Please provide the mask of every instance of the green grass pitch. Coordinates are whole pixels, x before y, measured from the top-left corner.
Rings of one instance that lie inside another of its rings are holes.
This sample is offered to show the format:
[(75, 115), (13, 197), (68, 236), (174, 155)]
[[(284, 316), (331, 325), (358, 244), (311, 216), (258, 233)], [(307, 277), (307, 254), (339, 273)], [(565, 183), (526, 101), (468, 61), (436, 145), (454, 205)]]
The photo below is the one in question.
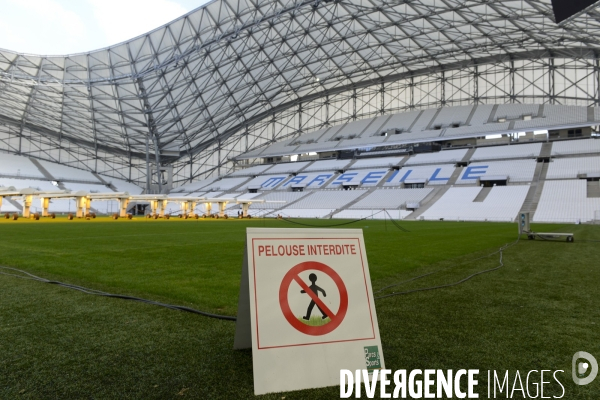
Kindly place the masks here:
[[(93, 296), (56, 286), (0, 275), (0, 398), (121, 399), (210, 398), (253, 398), (251, 351), (232, 351), (235, 324), (134, 302)], [(571, 358), (577, 350), (600, 355), (600, 263), (600, 244), (583, 240), (600, 240), (600, 227), (585, 225), (544, 225), (535, 227), (545, 231), (574, 231), (575, 243), (522, 240), (504, 253), (505, 267), (454, 287), (376, 300), (376, 305), (387, 369), (481, 369), (479, 377), (482, 396), (487, 384), (485, 370), (502, 370), (565, 369), (561, 381), (572, 399), (596, 398), (600, 388), (600, 379), (585, 387), (576, 387), (571, 380)], [(131, 295), (229, 315), (236, 314), (246, 227), (298, 227), (282, 220), (112, 220), (104, 218), (71, 221), (61, 218), (54, 220), (0, 220), (0, 265), (20, 268), (45, 277), (110, 292)], [(397, 287), (400, 291), (455, 282), (475, 272), (498, 266), (498, 255), (468, 263), (516, 239), (517, 224), (453, 222), (401, 222), (411, 232), (402, 232), (387, 221), (361, 221), (343, 227), (363, 229), (374, 290), (432, 271), (443, 271)], [(339, 397), (339, 387), (264, 396), (270, 399), (327, 399)], [(323, 227), (340, 221), (302, 220)], [(561, 394), (552, 385), (546, 395)]]

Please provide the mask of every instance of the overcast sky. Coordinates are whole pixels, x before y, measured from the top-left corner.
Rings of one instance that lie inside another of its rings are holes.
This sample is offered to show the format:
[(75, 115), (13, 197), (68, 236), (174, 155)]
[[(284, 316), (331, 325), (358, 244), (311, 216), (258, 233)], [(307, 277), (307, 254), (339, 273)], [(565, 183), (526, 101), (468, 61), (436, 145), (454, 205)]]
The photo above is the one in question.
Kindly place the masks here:
[(156, 28), (208, 2), (208, 0), (0, 0), (0, 48), (23, 53), (46, 55), (63, 55), (89, 51), (109, 46), (127, 40)]

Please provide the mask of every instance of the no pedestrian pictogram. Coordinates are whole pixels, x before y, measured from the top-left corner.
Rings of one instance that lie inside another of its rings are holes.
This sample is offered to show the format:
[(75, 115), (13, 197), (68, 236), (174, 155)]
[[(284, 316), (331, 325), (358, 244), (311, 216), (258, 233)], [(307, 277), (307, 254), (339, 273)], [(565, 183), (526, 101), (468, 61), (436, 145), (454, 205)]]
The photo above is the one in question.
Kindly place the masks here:
[[(335, 330), (343, 321), (348, 309), (348, 293), (345, 284), (339, 275), (330, 267), (322, 263), (313, 261), (307, 261), (296, 265), (289, 270), (285, 275), (281, 283), (279, 293), (279, 301), (283, 314), (288, 322), (297, 330), (307, 335), (318, 336), (327, 334)], [(300, 321), (290, 308), (288, 296), (289, 288), (293, 281), (297, 283), (302, 290), (301, 292), (307, 294), (311, 300), (305, 319), (308, 320), (313, 306), (316, 305), (323, 315), (323, 319), (329, 318), (330, 322), (320, 326), (311, 326)], [(300, 277), (300, 273), (308, 270), (313, 271), (318, 271), (330, 277), (335, 284), (339, 292), (340, 302), (339, 309), (335, 313), (319, 298), (318, 293), (320, 290), (325, 296), (325, 292), (319, 287), (315, 285), (317, 278), (315, 274), (311, 274), (311, 284), (310, 286)]]

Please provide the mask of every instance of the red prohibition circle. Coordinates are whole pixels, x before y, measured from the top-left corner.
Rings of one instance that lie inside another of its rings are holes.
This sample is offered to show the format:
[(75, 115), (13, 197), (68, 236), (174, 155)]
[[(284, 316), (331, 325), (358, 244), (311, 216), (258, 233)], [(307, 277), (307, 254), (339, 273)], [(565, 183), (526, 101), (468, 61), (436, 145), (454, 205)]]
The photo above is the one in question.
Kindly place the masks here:
[[(297, 330), (307, 335), (318, 336), (329, 333), (336, 329), (342, 322), (346, 314), (348, 307), (348, 295), (346, 287), (340, 276), (330, 267), (324, 264), (313, 261), (309, 261), (298, 264), (289, 270), (284, 277), (281, 283), (279, 293), (279, 302), (283, 313), (287, 321)], [(288, 298), (288, 291), (291, 283), (295, 280), (301, 280), (299, 274), (307, 270), (315, 270), (323, 272), (331, 278), (335, 283), (340, 294), (340, 307), (335, 315), (328, 315), (332, 321), (322, 326), (309, 326), (298, 320), (290, 308)]]

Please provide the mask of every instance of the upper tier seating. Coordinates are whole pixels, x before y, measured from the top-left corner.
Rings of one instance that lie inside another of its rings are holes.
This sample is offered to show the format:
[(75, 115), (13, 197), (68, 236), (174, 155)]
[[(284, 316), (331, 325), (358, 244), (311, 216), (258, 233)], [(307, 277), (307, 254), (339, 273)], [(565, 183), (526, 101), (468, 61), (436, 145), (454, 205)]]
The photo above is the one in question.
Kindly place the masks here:
[(14, 177), (37, 178), (46, 179), (40, 170), (32, 163), (30, 159), (26, 157), (3, 153), (0, 153), (0, 175), (4, 175)]
[(229, 175), (230, 177), (245, 176), (254, 176), (265, 173), (265, 171), (271, 167), (273, 165), (269, 164), (266, 164), (262, 165), (257, 165), (246, 168), (241, 169), (232, 173)]
[(580, 179), (578, 180), (567, 180), (545, 181), (540, 200), (535, 213), (532, 219), (535, 222), (556, 222), (573, 223), (594, 221), (596, 213), (600, 216), (600, 198), (587, 198), (587, 182)]
[(318, 190), (313, 192), (299, 201), (286, 208), (303, 209), (337, 209), (342, 207), (351, 202), (365, 193), (365, 190)]
[(292, 162), (276, 164), (270, 169), (268, 171), (269, 174), (286, 174), (295, 173), (301, 170), (301, 169), (312, 162), (309, 161), (300, 161), (296, 162)]
[(370, 168), (385, 167), (390, 168), (398, 165), (405, 157), (380, 157), (378, 158), (372, 158), (362, 159), (358, 160), (349, 167), (350, 170), (366, 168)]
[[(512, 222), (516, 217), (523, 204), (529, 190), (529, 185), (520, 185), (516, 186), (497, 186), (492, 188), (470, 187), (451, 187), (440, 199), (421, 215), (422, 218), (428, 220), (447, 219), (451, 220), (492, 221), (503, 221)], [(482, 190), (490, 190), (483, 202), (477, 202), (474, 201)]]
[(92, 172), (59, 164), (50, 162), (43, 160), (38, 160), (41, 165), (51, 174), (54, 179), (59, 181), (66, 180), (76, 180), (100, 183), (98, 179)]
[(542, 143), (530, 143), (526, 144), (517, 144), (502, 146), (498, 146), (477, 148), (476, 150), (470, 159), (471, 161), (499, 159), (522, 158), (534, 158), (539, 156), (542, 147)]
[(337, 160), (331, 159), (333, 160), (328, 160), (316, 161), (304, 169), (303, 172), (316, 171), (329, 171), (342, 170), (349, 164), (351, 160)]
[(403, 182), (413, 180), (428, 180), (427, 185), (443, 185), (447, 184), (455, 169), (454, 165), (450, 164), (444, 165), (410, 166), (405, 166), (386, 178), (384, 186), (400, 186)]
[(573, 179), (578, 177), (577, 174), (589, 174), (591, 173), (600, 174), (600, 156), (590, 156), (586, 157), (566, 158), (558, 158), (552, 159), (548, 166), (548, 169), (546, 179)]
[(556, 156), (578, 154), (600, 153), (600, 140), (596, 139), (585, 139), (581, 140), (575, 140), (557, 141), (552, 143), (551, 155)]
[(514, 160), (510, 161), (480, 162), (470, 164), (462, 170), (456, 184), (471, 184), (476, 183), (478, 178), (485, 177), (508, 177), (511, 182), (532, 182), (536, 166), (536, 160)]
[(434, 189), (430, 188), (421, 188), (417, 189), (378, 189), (373, 192), (350, 207), (352, 209), (397, 209), (407, 203), (419, 203)]
[(431, 164), (454, 163), (461, 161), (465, 156), (469, 149), (458, 149), (456, 150), (448, 150), (432, 153), (423, 153), (417, 154), (408, 159), (405, 163), (405, 165)]

